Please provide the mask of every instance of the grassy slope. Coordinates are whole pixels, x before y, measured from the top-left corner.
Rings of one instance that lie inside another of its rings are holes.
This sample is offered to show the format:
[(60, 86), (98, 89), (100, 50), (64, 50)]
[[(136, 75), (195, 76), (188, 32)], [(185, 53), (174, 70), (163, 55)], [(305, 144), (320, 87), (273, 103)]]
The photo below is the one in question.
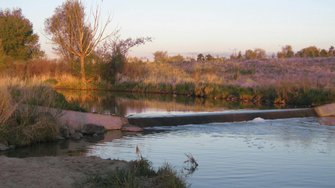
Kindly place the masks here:
[(236, 101), (259, 103), (286, 104), (302, 106), (308, 106), (321, 104), (335, 101), (335, 58), (323, 58), (305, 59), (298, 58), (294, 59), (289, 59), (259, 60), (235, 62), (228, 61), (223, 63), (213, 62), (190, 62), (165, 64), (149, 63), (137, 63), (129, 64), (123, 74), (119, 78), (120, 82), (114, 86), (114, 90), (118, 90), (149, 93), (163, 93), (180, 94), (193, 96)]

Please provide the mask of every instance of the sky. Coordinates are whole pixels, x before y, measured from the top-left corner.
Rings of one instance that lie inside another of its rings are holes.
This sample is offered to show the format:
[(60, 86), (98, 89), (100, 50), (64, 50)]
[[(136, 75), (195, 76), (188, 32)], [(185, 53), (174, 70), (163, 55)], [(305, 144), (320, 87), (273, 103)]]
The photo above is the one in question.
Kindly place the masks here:
[[(243, 51), (247, 49), (262, 48), (270, 53), (279, 51), (284, 45), (289, 44), (296, 50), (312, 45), (328, 49), (331, 45), (335, 45), (335, 0), (329, 0), (168, 0), (83, 0), (88, 11), (100, 4), (102, 15), (102, 21), (107, 19), (108, 14), (113, 18), (108, 31), (113, 31), (117, 28), (120, 29), (121, 38), (152, 37), (153, 41), (144, 45), (131, 50), (130, 55), (141, 57), (151, 57), (155, 51), (167, 51), (171, 54), (179, 54), (188, 55), (200, 53), (225, 54), (230, 54), (236, 51)], [(56, 7), (60, 6), (65, 0), (0, 0), (0, 8), (21, 8), (23, 13), (33, 24), (34, 30), (40, 37), (41, 48), (51, 57), (55, 57), (52, 51), (52, 44), (45, 35), (44, 28), (44, 23), (46, 19), (52, 16)]]

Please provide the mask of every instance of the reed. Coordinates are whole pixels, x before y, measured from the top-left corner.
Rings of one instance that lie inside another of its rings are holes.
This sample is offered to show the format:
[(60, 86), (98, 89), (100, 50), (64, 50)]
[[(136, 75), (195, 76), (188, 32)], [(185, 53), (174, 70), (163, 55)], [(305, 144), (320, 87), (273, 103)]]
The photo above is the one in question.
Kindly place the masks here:
[(41, 108), (38, 106), (57, 108), (61, 109), (68, 107), (68, 108), (73, 107), (65, 100), (64, 96), (56, 92), (41, 81), (36, 79), (31, 79), (28, 81), (17, 79), (2, 78), (0, 81), (0, 142), (10, 145), (20, 146), (24, 146), (39, 142), (54, 141), (59, 134), (59, 126), (57, 120), (61, 111), (50, 110), (50, 108)]
[(103, 176), (101, 175), (94, 175), (87, 179), (83, 184), (88, 185), (92, 185), (92, 187), (102, 187), (128, 188), (151, 187), (174, 188), (183, 188), (188, 187), (184, 179), (185, 178), (180, 177), (176, 171), (169, 164), (165, 164), (156, 170), (154, 170), (150, 162), (144, 158), (134, 161), (130, 161), (128, 167), (120, 169), (117, 169)]

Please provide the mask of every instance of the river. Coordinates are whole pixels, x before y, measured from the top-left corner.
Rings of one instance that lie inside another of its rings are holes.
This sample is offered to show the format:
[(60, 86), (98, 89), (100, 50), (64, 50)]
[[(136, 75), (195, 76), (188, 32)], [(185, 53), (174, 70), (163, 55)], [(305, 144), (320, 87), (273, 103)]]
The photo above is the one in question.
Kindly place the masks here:
[[(97, 156), (104, 158), (131, 160), (137, 159), (135, 148), (139, 148), (143, 156), (153, 162), (155, 168), (168, 161), (193, 187), (310, 187), (335, 187), (335, 126), (327, 126), (320, 124), (318, 118), (311, 117), (309, 118), (301, 118), (266, 120), (258, 118), (252, 121), (233, 123), (214, 123), (198, 125), (193, 125), (158, 127), (147, 128), (143, 133), (124, 133), (117, 131), (107, 133), (104, 138), (100, 138), (78, 141), (66, 141), (54, 144), (43, 144), (6, 153), (6, 155), (19, 157), (49, 155), (76, 155)], [(267, 109), (272, 108), (250, 104), (227, 103), (222, 101), (195, 99), (180, 96), (162, 95), (137, 95), (121, 93), (86, 92), (62, 91), (68, 100), (76, 101), (89, 111), (106, 114), (128, 115), (141, 114), (164, 114), (192, 112), (209, 112), (244, 109)], [(185, 154), (192, 154), (200, 166), (191, 170), (185, 162), (187, 158)]]

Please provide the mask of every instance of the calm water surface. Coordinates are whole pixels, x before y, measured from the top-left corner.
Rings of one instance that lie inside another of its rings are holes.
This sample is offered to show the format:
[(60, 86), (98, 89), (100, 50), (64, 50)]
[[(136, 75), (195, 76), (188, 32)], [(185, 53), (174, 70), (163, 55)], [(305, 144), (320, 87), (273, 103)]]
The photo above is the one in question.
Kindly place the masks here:
[[(55, 155), (78, 155), (97, 156), (104, 158), (131, 160), (137, 159), (135, 152), (136, 145), (140, 148), (142, 155), (153, 162), (155, 168), (167, 162), (182, 174), (186, 173), (184, 169), (186, 157), (184, 153), (191, 153), (199, 164), (198, 168), (191, 174), (186, 177), (187, 182), (193, 187), (312, 187), (335, 187), (335, 126), (320, 125), (318, 118), (296, 118), (294, 119), (263, 120), (235, 123), (216, 123), (200, 125), (191, 125), (172, 127), (154, 127), (146, 130), (142, 133), (128, 134), (118, 131), (109, 132), (104, 138), (76, 142), (68, 141), (55, 144), (42, 144), (9, 152), (5, 155), (17, 157)], [(257, 109), (268, 108), (247, 104), (230, 104), (220, 101), (213, 101), (180, 97), (153, 95), (149, 96), (143, 95), (121, 94), (63, 91), (67, 99), (78, 102), (89, 111), (106, 114), (116, 114), (121, 115), (163, 113), (204, 112), (223, 111), (229, 109)]]
[(87, 155), (105, 158), (116, 158), (128, 160), (136, 159), (135, 151), (136, 145), (140, 148), (142, 155), (150, 160), (156, 167), (168, 162), (180, 170), (184, 169), (185, 153), (191, 153), (199, 163), (198, 169), (191, 175), (186, 178), (193, 187), (315, 187), (335, 187), (335, 127), (324, 126), (319, 124), (316, 118), (298, 118), (296, 119), (256, 121), (237, 123), (217, 123), (202, 125), (192, 125), (173, 127), (160, 127), (152, 128), (145, 133), (134, 136), (127, 136), (108, 142), (103, 142), (89, 147)]
[[(171, 163), (180, 173), (185, 173), (184, 167), (186, 158), (185, 153), (191, 153), (200, 165), (194, 172), (186, 178), (192, 187), (331, 187), (335, 187), (335, 127), (320, 125), (318, 118), (297, 118), (295, 119), (255, 121), (236, 123), (217, 123), (202, 125), (192, 125), (173, 127), (156, 127), (148, 129), (143, 133), (132, 135), (113, 136), (109, 139), (90, 145), (84, 153), (89, 156), (98, 156), (104, 158), (115, 158), (127, 160), (137, 159), (135, 152), (136, 145), (140, 148), (142, 155), (152, 161), (155, 167), (160, 166), (166, 162)], [(64, 93), (69, 100), (77, 101), (89, 111), (108, 114), (128, 115), (135, 114), (140, 114), (194, 112), (205, 112), (222, 111), (234, 109), (268, 109), (269, 107), (259, 106), (250, 104), (228, 103), (222, 101), (208, 100), (166, 95), (140, 95), (113, 93), (74, 93), (68, 91)]]
[(178, 113), (185, 112), (209, 112), (229, 110), (250, 109), (266, 109), (275, 108), (272, 106), (266, 106), (244, 103), (237, 103), (239, 102), (229, 103), (223, 100), (215, 100), (199, 98), (195, 98), (184, 96), (165, 95), (155, 94), (135, 94), (129, 93), (89, 91), (63, 90), (57, 90), (65, 96), (68, 101), (76, 102), (85, 109), (90, 112), (105, 114), (113, 114), (125, 116), (136, 114)]

